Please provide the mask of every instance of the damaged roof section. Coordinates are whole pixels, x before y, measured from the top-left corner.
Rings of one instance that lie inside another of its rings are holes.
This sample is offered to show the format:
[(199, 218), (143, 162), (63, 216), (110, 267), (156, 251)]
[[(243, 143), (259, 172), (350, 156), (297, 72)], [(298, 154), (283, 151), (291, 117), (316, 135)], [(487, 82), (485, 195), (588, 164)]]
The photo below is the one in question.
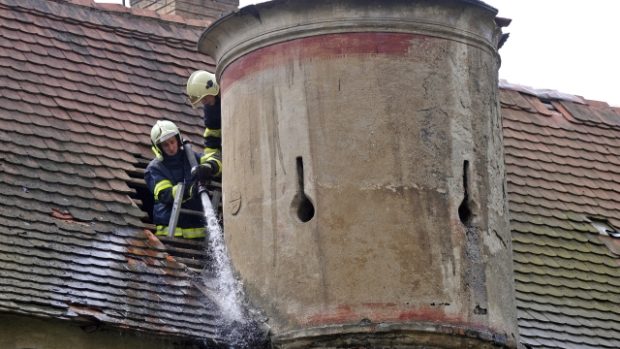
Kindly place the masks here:
[(612, 234), (620, 225), (620, 108), (611, 107), (607, 104), (549, 90), (538, 90), (502, 82), (500, 86), (509, 203), (514, 254), (519, 327), (522, 342), (534, 348), (620, 348), (620, 240)]
[(3, 148), (0, 160), (0, 182), (4, 199), (0, 201), (0, 311), (5, 312), (79, 321), (164, 335), (214, 339), (215, 307), (193, 284), (195, 275), (169, 255), (162, 244), (144, 227), (145, 214), (130, 197), (135, 191), (128, 186), (130, 172), (140, 172), (136, 158), (151, 158), (148, 133), (157, 119), (171, 119), (194, 143), (201, 144), (202, 117), (186, 103), (184, 93), (186, 79), (194, 69), (213, 70), (212, 59), (196, 52), (195, 43), (204, 27), (166, 20), (145, 10), (133, 11), (120, 6), (100, 5), (80, 0), (81, 5), (63, 1), (17, 0), (0, 0), (0, 139)]

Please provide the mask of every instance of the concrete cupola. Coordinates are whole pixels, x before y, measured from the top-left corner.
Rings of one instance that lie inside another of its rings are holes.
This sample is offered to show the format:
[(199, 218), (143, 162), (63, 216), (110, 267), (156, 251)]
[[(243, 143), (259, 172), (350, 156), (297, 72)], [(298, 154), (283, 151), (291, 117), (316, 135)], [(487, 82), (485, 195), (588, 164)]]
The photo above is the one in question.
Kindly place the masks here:
[(381, 347), (442, 348), (477, 348), (516, 347), (518, 340), (498, 94), (499, 42), (501, 30), (495, 22), (496, 10), (480, 1), (472, 0), (277, 0), (244, 8), (220, 19), (203, 32), (198, 49), (217, 60), (217, 74), (222, 90), (222, 122), (224, 165), (224, 215), (226, 235), (232, 261), (252, 302), (268, 316), (275, 348)]

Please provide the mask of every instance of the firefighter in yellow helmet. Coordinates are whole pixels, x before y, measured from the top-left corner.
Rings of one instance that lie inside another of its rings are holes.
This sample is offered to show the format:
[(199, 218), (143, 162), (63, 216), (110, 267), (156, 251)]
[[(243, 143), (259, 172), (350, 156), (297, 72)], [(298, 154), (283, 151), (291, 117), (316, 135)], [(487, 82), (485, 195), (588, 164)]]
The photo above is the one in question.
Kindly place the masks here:
[[(182, 149), (182, 140), (180, 131), (173, 122), (166, 120), (158, 120), (151, 130), (151, 139), (152, 149), (156, 157), (149, 164), (146, 169), (144, 178), (147, 185), (154, 197), (153, 221), (156, 226), (156, 235), (167, 235), (170, 218), (176, 192), (180, 187), (179, 183), (185, 183), (187, 188), (183, 196), (182, 208), (202, 212), (202, 204), (199, 196), (196, 192), (196, 185), (190, 185), (194, 180), (204, 180), (208, 176), (207, 172), (212, 170), (206, 165), (201, 165), (199, 170), (192, 171), (189, 161), (185, 153)], [(206, 236), (203, 218), (199, 215), (185, 214), (181, 212), (175, 231), (175, 236), (187, 238), (202, 238)], [(202, 155), (194, 152), (197, 162)]]
[(196, 108), (203, 105), (205, 131), (204, 134), (204, 154), (200, 160), (200, 164), (209, 164), (213, 170), (210, 174), (213, 178), (221, 175), (222, 164), (221, 159), (221, 108), (220, 89), (214, 74), (203, 70), (199, 70), (192, 73), (187, 82), (187, 94), (192, 107)]

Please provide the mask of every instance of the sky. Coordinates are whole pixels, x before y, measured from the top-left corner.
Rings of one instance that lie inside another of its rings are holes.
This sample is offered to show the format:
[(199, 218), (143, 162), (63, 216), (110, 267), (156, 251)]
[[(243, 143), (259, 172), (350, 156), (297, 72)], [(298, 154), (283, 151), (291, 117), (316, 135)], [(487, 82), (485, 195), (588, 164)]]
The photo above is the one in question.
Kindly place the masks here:
[[(615, 86), (620, 84), (620, 28), (617, 17), (620, 12), (620, 0), (482, 0), (500, 11), (498, 16), (512, 19), (511, 24), (502, 30), (506, 33), (511, 33), (509, 39), (499, 51), (502, 58), (502, 65), (499, 72), (500, 79), (504, 79), (511, 83), (523, 85), (539, 89), (549, 89), (580, 96), (593, 100), (605, 101), (611, 105), (620, 107), (620, 86), (616, 91)], [(265, 1), (240, 0), (240, 7)]]
[[(617, 17), (620, 12), (620, 0), (482, 0), (499, 10), (498, 16), (512, 19), (511, 24), (502, 30), (506, 33), (511, 33), (509, 39), (499, 51), (502, 58), (502, 65), (499, 71), (499, 77), (511, 83), (528, 86), (537, 89), (550, 89), (565, 93), (582, 96), (587, 99), (603, 101), (620, 108), (620, 88), (614, 89), (620, 82), (620, 26), (617, 22)], [(240, 7), (263, 2), (258, 0), (239, 0)], [(95, 0), (99, 2), (119, 2), (122, 0)]]

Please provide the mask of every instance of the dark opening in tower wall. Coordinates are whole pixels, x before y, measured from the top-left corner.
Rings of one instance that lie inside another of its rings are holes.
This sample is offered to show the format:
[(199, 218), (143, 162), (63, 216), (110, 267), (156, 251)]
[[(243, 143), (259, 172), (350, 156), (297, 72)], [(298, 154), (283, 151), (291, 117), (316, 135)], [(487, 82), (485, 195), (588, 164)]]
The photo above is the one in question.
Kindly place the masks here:
[(305, 192), (304, 183), (304, 178), (303, 161), (302, 157), (296, 157), (296, 165), (298, 180), (299, 189), (298, 193), (295, 197), (294, 202), (294, 207), (296, 204), (297, 213), (297, 217), (304, 223), (309, 221), (313, 218), (315, 211), (314, 206), (308, 197)]
[(472, 213), (469, 204), (469, 161), (465, 160), (463, 164), (463, 172), (462, 176), (463, 182), (463, 199), (459, 207), (458, 212), (460, 221), (466, 226), (470, 225)]

